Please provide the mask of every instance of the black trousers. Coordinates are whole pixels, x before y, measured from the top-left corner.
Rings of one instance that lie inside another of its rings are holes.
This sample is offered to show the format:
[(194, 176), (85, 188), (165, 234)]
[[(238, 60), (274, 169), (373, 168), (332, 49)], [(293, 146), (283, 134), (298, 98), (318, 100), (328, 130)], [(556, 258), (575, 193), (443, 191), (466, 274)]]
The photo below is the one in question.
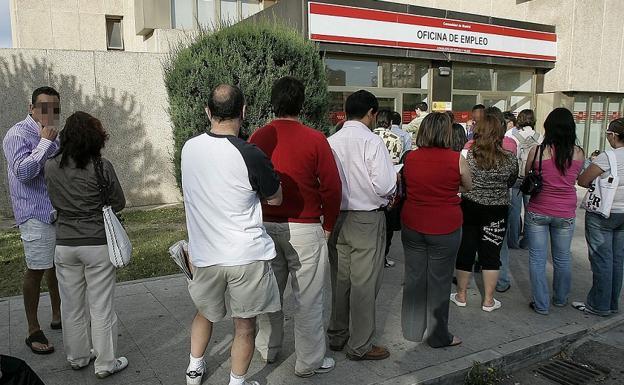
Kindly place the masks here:
[(0, 385), (45, 385), (37, 375), (24, 361), (17, 358), (3, 355), (0, 355), (0, 370), (1, 374), (0, 381)]
[(402, 242), (404, 247), (405, 259), (404, 285), (402, 307), (402, 328), (404, 337), (408, 340), (419, 342), (424, 339), (432, 347), (442, 347), (450, 345), (453, 340), (453, 336), (448, 330), (449, 304), (452, 280), (457, 252), (461, 241), (461, 227), (452, 233), (444, 235), (429, 235), (410, 230), (404, 227), (402, 231)]

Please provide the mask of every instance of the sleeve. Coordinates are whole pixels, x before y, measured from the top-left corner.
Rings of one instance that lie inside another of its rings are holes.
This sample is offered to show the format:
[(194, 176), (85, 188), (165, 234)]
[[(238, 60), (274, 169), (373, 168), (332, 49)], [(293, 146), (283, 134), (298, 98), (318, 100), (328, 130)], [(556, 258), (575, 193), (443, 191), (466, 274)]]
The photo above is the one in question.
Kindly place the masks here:
[(412, 139), (411, 135), (407, 134), (406, 134), (404, 138), (404, 150), (403, 148), (404, 153), (412, 149)]
[(330, 145), (324, 137), (319, 140), (317, 155), (316, 175), (319, 181), (319, 193), (321, 198), (321, 202), (324, 221), (323, 222), (323, 228), (327, 231), (332, 231), (340, 210), (342, 195), (342, 188), (341, 181), (335, 160)]
[(58, 149), (58, 145), (47, 139), (42, 138), (34, 149), (31, 149), (27, 139), (17, 135), (8, 135), (3, 142), (3, 148), (9, 168), (21, 183), (25, 183), (37, 177), (43, 169), (46, 161), (56, 153)]
[[(607, 177), (610, 172), (610, 166), (607, 154), (603, 151), (594, 159), (593, 164), (594, 164), (600, 168), (606, 174)], [(604, 173), (603, 176), (605, 176)]]
[(242, 145), (234, 145), (239, 149), (247, 167), (249, 175), (249, 180), (253, 190), (258, 192), (262, 198), (268, 198), (276, 194), (280, 186), (280, 179), (268, 157), (255, 145), (241, 141)]
[(371, 145), (371, 154), (367, 158), (369, 161), (369, 173), (375, 193), (381, 197), (387, 197), (396, 191), (397, 176), (389, 153), (382, 139), (378, 137)]
[(407, 132), (411, 135), (417, 131), (418, 130), (417, 123), (418, 118), (415, 118), (406, 125), (404, 129)]
[(125, 208), (126, 202), (125, 196), (113, 166), (110, 161), (102, 159), (103, 161), (105, 176), (109, 186), (109, 202), (112, 207), (113, 211), (118, 212)]

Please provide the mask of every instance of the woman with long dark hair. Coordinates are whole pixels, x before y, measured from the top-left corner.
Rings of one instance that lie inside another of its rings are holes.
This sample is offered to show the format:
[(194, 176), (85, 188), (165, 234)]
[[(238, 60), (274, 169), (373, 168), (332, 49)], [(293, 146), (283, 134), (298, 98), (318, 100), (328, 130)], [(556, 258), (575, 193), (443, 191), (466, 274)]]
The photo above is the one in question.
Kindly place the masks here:
[(500, 265), (500, 252), (505, 235), (509, 198), (508, 189), (515, 183), (518, 172), (518, 164), (516, 156), (511, 152), (503, 149), (503, 140), (505, 129), (503, 119), (493, 112), (486, 115), (475, 127), (474, 141), (468, 143), (469, 147), (466, 157), (472, 175), (473, 189), (463, 194), (461, 204), (464, 220), (462, 229), (463, 235), (456, 263), (457, 293), (450, 294), (451, 301), (461, 308), (467, 305), (467, 288), (475, 263), (477, 250), (479, 254), (479, 264), (482, 270), (484, 286), (483, 311), (490, 312), (500, 308), (502, 304), (493, 297), (498, 278)]
[(117, 318), (114, 308), (114, 293), (116, 278), (116, 271), (109, 258), (102, 211), (103, 200), (107, 200), (115, 212), (125, 207), (125, 198), (112, 164), (100, 155), (108, 136), (99, 120), (85, 112), (78, 111), (67, 118), (64, 128), (60, 134), (60, 150), (57, 156), (49, 160), (45, 167), (45, 177), (49, 195), (53, 206), (58, 212), (55, 262), (60, 289), (64, 345), (67, 358), (72, 368), (77, 370), (86, 367), (93, 358), (97, 378), (103, 378), (125, 369), (129, 363), (126, 357), (116, 357)]
[(525, 233), (528, 237), (530, 277), (533, 299), (529, 306), (537, 313), (546, 315), (549, 311), (551, 297), (546, 276), (546, 266), (549, 242), (551, 247), (554, 272), (553, 285), (553, 305), (561, 307), (567, 304), (571, 283), (570, 250), (575, 224), (577, 201), (575, 184), (584, 164), (584, 151), (576, 145), (576, 126), (572, 113), (564, 108), (556, 108), (549, 114), (544, 123), (545, 133), (542, 145), (533, 148), (529, 154), (525, 174), (529, 173), (532, 168), (539, 169), (541, 160), (543, 186), (541, 192), (531, 197), (527, 210), (525, 221)]
[(602, 179), (611, 177), (613, 171), (611, 167), (616, 168), (619, 181), (608, 219), (593, 212), (587, 212), (585, 218), (585, 236), (587, 241), (590, 261), (593, 275), (593, 285), (587, 296), (585, 303), (576, 302), (572, 304), (575, 308), (595, 315), (606, 316), (617, 313), (619, 309), (619, 301), (623, 284), (624, 264), (624, 117), (610, 122), (606, 134), (607, 140), (613, 149), (612, 154), (616, 165), (612, 165), (606, 152), (599, 154), (592, 163), (578, 178), (578, 184), (584, 187), (589, 187), (597, 177), (601, 177)]

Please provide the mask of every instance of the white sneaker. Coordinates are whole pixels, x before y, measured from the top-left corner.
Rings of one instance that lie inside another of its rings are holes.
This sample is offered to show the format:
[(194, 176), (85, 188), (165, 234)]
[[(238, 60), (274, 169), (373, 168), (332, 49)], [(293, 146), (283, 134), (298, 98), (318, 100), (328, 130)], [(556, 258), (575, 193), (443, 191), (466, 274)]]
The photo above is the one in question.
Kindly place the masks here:
[(96, 376), (97, 378), (102, 379), (126, 369), (129, 363), (126, 357), (120, 357), (116, 359), (114, 367), (109, 371), (96, 372)]
[(459, 293), (452, 293), (451, 295), (450, 293), (450, 298), (451, 302), (452, 302), (459, 307), (466, 307), (466, 302), (461, 302), (458, 300), (457, 299), (457, 294)]
[(260, 385), (260, 383), (256, 381), (246, 381), (242, 384), (245, 385)]
[(203, 375), (205, 374), (206, 369), (206, 365), (205, 361), (202, 361), (201, 366), (199, 369), (186, 372), (186, 381), (187, 385), (200, 385), (202, 382)]
[(500, 309), (502, 306), (501, 302), (497, 300), (494, 297), (494, 305), (490, 306), (482, 306), (482, 310), (487, 312), (491, 312), (495, 310)]
[(323, 360), (322, 365), (318, 368), (312, 371), (303, 373), (298, 373), (300, 372), (295, 371), (295, 374), (299, 377), (304, 377), (302, 378), (310, 377), (316, 374), (320, 374), (327, 373), (331, 371), (335, 368), (335, 361), (333, 358), (329, 357), (325, 357)]

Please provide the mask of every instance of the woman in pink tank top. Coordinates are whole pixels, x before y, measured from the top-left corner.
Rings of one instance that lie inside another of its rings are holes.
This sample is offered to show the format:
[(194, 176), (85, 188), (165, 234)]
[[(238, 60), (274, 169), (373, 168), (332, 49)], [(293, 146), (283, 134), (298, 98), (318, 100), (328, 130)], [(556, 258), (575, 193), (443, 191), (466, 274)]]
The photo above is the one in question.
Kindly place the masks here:
[(566, 305), (571, 285), (570, 250), (575, 224), (577, 200), (575, 183), (584, 165), (584, 154), (582, 149), (576, 145), (576, 127), (572, 113), (564, 108), (557, 108), (550, 113), (544, 122), (545, 134), (543, 144), (532, 149), (527, 158), (533, 161), (527, 162), (526, 174), (533, 168), (539, 170), (539, 152), (543, 152), (542, 169), (543, 188), (539, 193), (531, 197), (527, 210), (525, 231), (529, 241), (529, 254), (530, 276), (533, 300), (530, 305), (535, 312), (546, 315), (549, 311), (551, 297), (546, 276), (546, 267), (549, 239), (551, 247), (554, 271), (553, 286), (553, 304), (560, 307)]

